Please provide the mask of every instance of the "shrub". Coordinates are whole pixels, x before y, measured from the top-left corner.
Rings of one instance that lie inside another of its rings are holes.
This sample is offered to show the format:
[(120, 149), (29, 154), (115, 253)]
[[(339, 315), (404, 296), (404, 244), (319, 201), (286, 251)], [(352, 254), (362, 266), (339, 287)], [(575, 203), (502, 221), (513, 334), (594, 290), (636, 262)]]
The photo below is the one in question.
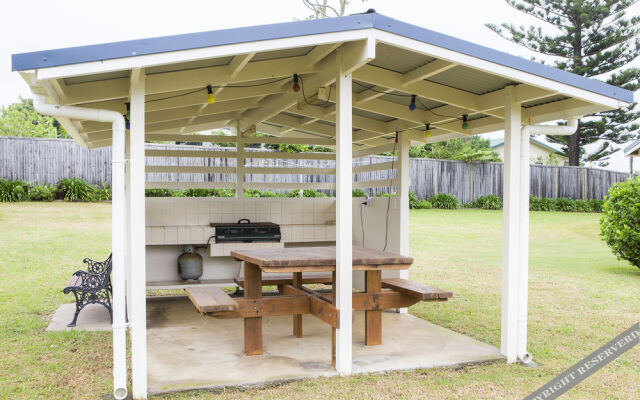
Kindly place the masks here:
[(456, 197), (450, 194), (444, 193), (439, 193), (434, 195), (429, 198), (429, 202), (431, 203), (434, 208), (443, 209), (450, 209), (450, 210), (458, 208), (459, 203)]
[(414, 209), (418, 208), (418, 204), (420, 201), (420, 200), (417, 195), (413, 192), (410, 191), (409, 194), (409, 207), (410, 209)]
[(261, 197), (261, 194), (259, 189), (245, 189), (243, 195), (245, 197)]
[(429, 201), (425, 200), (420, 200), (416, 205), (415, 209), (430, 209), (433, 207), (431, 203)]
[(284, 196), (279, 193), (267, 190), (265, 190), (260, 192), (260, 196), (259, 197), (275, 198), (276, 197), (282, 197)]
[(577, 211), (577, 207), (575, 201), (569, 198), (558, 198), (554, 200), (555, 208), (558, 211), (571, 212), (575, 212)]
[(100, 186), (95, 189), (95, 193), (94, 195), (95, 201), (106, 201), (111, 200), (112, 193), (111, 188), (107, 186), (103, 181)]
[(32, 201), (48, 201), (46, 202), (54, 201), (56, 196), (56, 189), (53, 185), (43, 184), (41, 185), (36, 182), (29, 187), (27, 195), (28, 199)]
[(360, 189), (353, 189), (352, 192), (352, 197), (363, 197), (363, 198), (367, 196), (366, 192)]
[(303, 190), (303, 197), (322, 198), (324, 198), (328, 196), (324, 193), (313, 190)]
[(172, 190), (168, 189), (145, 189), (145, 197), (172, 197)]
[[(267, 197), (271, 198), (276, 197), (282, 197), (284, 196), (280, 194), (272, 191), (267, 190), (251, 189), (245, 189), (244, 192), (244, 197)], [(233, 193), (232, 192), (231, 196), (217, 196), (220, 197), (232, 197)]]
[(582, 200), (575, 200), (574, 202), (576, 207), (576, 211), (579, 212), (591, 212), (592, 210), (591, 205), (588, 201)]
[(501, 197), (494, 194), (488, 195), (480, 196), (472, 203), (471, 207), (476, 208), (487, 210), (498, 210), (503, 208), (503, 201)]
[(58, 187), (58, 191), (64, 200), (73, 202), (80, 201), (94, 201), (95, 189), (87, 182), (80, 178), (67, 178), (59, 181), (57, 187)]
[(530, 211), (555, 211), (556, 207), (554, 200), (549, 198), (545, 198), (530, 196), (530, 205), (529, 207)]
[(634, 179), (630, 179), (625, 182), (615, 184), (609, 189), (608, 194), (604, 202), (603, 213), (600, 224), (601, 228), (601, 234), (612, 251), (619, 259), (623, 259), (628, 261), (633, 265), (640, 268), (640, 176)]
[(9, 202), (24, 201), (28, 200), (28, 193), (29, 185), (27, 182), (20, 180), (15, 180), (11, 181), (3, 179), (0, 179), (0, 202)]
[(182, 196), (180, 197), (210, 197), (211, 193), (209, 189), (186, 189), (182, 191)]
[(300, 190), (298, 189), (294, 190), (293, 190), (287, 193), (285, 197), (291, 198), (295, 198), (300, 197)]
[(235, 189), (210, 189), (210, 195), (214, 197), (234, 197), (235, 195)]
[(377, 194), (376, 193), (376, 197), (396, 197), (399, 195), (396, 193), (389, 193), (381, 192)]
[(605, 200), (593, 199), (589, 199), (591, 200), (586, 200), (592, 212), (596, 212), (600, 213), (603, 211), (604, 201)]

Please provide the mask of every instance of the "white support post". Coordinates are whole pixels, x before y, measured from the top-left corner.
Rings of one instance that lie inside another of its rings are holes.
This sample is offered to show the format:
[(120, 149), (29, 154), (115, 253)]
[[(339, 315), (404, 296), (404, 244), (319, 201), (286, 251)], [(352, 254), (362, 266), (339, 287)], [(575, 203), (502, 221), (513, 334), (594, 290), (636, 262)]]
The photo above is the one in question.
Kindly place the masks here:
[(130, 224), (131, 278), (131, 298), (132, 302), (130, 318), (131, 335), (132, 394), (134, 399), (147, 399), (147, 348), (146, 325), (146, 261), (145, 253), (146, 249), (145, 232), (145, 75), (143, 69), (133, 69), (131, 75), (130, 102), (130, 173), (131, 177), (130, 198)]
[(244, 198), (245, 176), (245, 172), (244, 174), (245, 166), (245, 160), (244, 156), (245, 148), (245, 142), (242, 136), (241, 125), (241, 120), (236, 120), (232, 130), (235, 134), (236, 138), (236, 190), (235, 198)]
[(343, 70), (342, 58), (344, 54), (338, 49), (336, 89), (336, 232), (336, 306), (339, 310), (339, 329), (336, 329), (336, 359), (335, 368), (340, 375), (350, 375), (352, 370), (352, 77), (351, 73)]
[(125, 263), (126, 295), (127, 315), (130, 316), (132, 312), (131, 306), (132, 302), (131, 269), (132, 264), (131, 259), (131, 181), (130, 148), (130, 136), (129, 132), (125, 131), (125, 231)]
[[(404, 256), (409, 256), (409, 200), (410, 178), (410, 160), (409, 156), (410, 140), (408, 131), (403, 131), (399, 133), (399, 141), (397, 147), (397, 174), (398, 188), (397, 186), (398, 196), (399, 218), (397, 222), (398, 226), (398, 246), (397, 251)], [(403, 270), (399, 271), (399, 278), (408, 279), (408, 270)], [(400, 313), (408, 313), (408, 308), (400, 308), (396, 310)]]
[(521, 106), (515, 99), (513, 86), (508, 86), (505, 90), (505, 145), (504, 168), (504, 185), (503, 194), (504, 198), (503, 219), (502, 289), (501, 322), (501, 353), (507, 357), (507, 362), (511, 363), (516, 361), (517, 355), (518, 267), (520, 242), (519, 238), (520, 172)]
[(517, 306), (518, 310), (517, 325), (517, 358), (524, 362), (529, 362), (532, 358), (527, 352), (527, 334), (528, 290), (529, 244), (529, 214), (530, 172), (530, 146), (529, 133), (527, 129), (521, 129), (520, 146), (520, 159), (519, 216), (519, 232), (518, 293)]
[[(410, 162), (409, 153), (410, 143), (408, 131), (399, 132), (399, 141), (397, 147), (397, 169), (399, 212), (399, 245), (397, 251), (404, 256), (409, 256), (409, 202), (410, 178)], [(401, 273), (401, 277), (405, 278), (408, 277), (408, 271), (404, 269)]]

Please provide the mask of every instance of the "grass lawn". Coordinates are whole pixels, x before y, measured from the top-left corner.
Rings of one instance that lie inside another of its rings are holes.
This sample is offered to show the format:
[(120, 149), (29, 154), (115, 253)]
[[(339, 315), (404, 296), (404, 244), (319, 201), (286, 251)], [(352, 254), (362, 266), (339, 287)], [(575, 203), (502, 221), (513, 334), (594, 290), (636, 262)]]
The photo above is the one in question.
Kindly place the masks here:
[[(531, 214), (529, 350), (541, 367), (529, 368), (517, 365), (495, 364), (300, 381), (258, 390), (228, 391), (219, 394), (203, 391), (152, 397), (159, 399), (419, 399), (520, 399), (640, 319), (640, 270), (616, 259), (600, 239), (597, 214), (541, 212)], [(106, 257), (110, 248), (110, 204), (74, 204), (55, 202), (0, 204), (0, 399), (96, 399), (111, 390), (111, 333), (45, 333), (50, 314), (62, 303), (72, 300), (60, 292), (85, 256)], [(463, 209), (454, 211), (422, 210), (411, 212), (411, 253), (417, 261), (410, 271), (411, 279), (452, 290), (455, 296), (451, 301), (439, 304), (423, 303), (409, 308), (412, 314), (499, 347), (500, 332), (501, 212)], [(640, 399), (640, 349), (639, 345), (562, 397), (569, 399)]]

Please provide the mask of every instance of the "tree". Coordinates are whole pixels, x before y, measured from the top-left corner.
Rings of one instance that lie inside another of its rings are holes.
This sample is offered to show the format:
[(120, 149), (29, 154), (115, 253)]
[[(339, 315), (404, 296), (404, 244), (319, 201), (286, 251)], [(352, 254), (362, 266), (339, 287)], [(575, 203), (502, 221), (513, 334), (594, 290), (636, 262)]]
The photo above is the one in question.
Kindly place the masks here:
[[(638, 39), (640, 16), (626, 17), (626, 10), (638, 0), (504, 0), (511, 6), (542, 21), (545, 28), (539, 26), (517, 27), (509, 23), (504, 23), (499, 26), (492, 24), (485, 25), (504, 38), (542, 55), (551, 57), (555, 67), (586, 77), (596, 77), (610, 84), (634, 91), (639, 88), (640, 68), (624, 68), (636, 58), (640, 43)], [(607, 165), (606, 161), (615, 150), (610, 143), (620, 144), (638, 137), (638, 124), (634, 123), (640, 116), (633, 104), (627, 108), (593, 114), (579, 121), (577, 133), (570, 136), (549, 136), (550, 141), (561, 144), (564, 155), (569, 158), (569, 165), (576, 166), (583, 162), (597, 162), (601, 165)], [(597, 142), (600, 147), (588, 153), (584, 147)]]
[[(312, 11), (313, 14), (308, 17), (310, 19), (317, 19), (330, 17), (343, 16), (345, 12), (347, 5), (351, 2), (348, 0), (337, 0), (337, 5), (333, 6), (329, 0), (302, 0), (303, 4)], [(361, 0), (364, 2), (367, 0)]]
[(490, 146), (490, 141), (476, 136), (469, 138), (458, 138), (432, 144), (427, 144), (419, 146), (414, 146), (410, 148), (410, 157), (423, 158), (439, 159), (458, 160), (468, 162), (474, 161), (497, 162), (501, 161), (499, 155)]
[(7, 107), (0, 108), (0, 136), (40, 137), (59, 138), (68, 138), (69, 136), (57, 120), (51, 117), (43, 115), (34, 110), (32, 99), (28, 99), (20, 98), (20, 102), (13, 103)]

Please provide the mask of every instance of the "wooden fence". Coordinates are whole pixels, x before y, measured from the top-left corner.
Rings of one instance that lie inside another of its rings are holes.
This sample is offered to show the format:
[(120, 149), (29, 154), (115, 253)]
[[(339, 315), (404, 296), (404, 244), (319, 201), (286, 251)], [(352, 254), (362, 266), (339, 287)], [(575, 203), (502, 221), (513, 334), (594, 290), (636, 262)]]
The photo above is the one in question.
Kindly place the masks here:
[[(22, 179), (30, 182), (55, 183), (62, 178), (79, 177), (93, 184), (109, 183), (111, 179), (111, 147), (89, 150), (76, 145), (72, 140), (33, 138), (0, 137), (0, 178), (11, 179)], [(502, 196), (503, 165), (499, 163), (467, 163), (458, 161), (423, 159), (411, 159), (411, 190), (423, 199), (437, 193), (451, 193), (464, 203), (471, 201), (482, 195), (495, 194)], [(591, 168), (531, 165), (531, 195), (543, 197), (567, 197), (575, 199), (600, 199), (605, 196), (609, 187), (615, 183), (627, 180), (631, 174)], [(235, 167), (235, 158), (155, 157), (147, 157), (147, 166), (161, 165), (182, 166)], [(234, 174), (213, 173), (203, 174), (171, 173), (147, 172), (147, 181), (194, 182), (234, 182)], [(244, 161), (247, 167), (335, 168), (334, 160), (262, 159), (255, 158)], [(247, 174), (246, 182), (275, 182), (290, 183), (335, 182), (335, 176), (326, 174), (291, 174), (287, 175)], [(354, 173), (354, 182), (395, 178), (395, 172), (388, 170)], [(388, 162), (392, 159), (384, 156), (369, 156), (354, 160), (354, 166)], [(200, 146), (187, 146), (149, 144), (147, 149), (162, 150), (169, 149), (211, 150)], [(388, 191), (388, 187), (369, 189), (371, 194)], [(248, 147), (247, 152), (255, 151)]]

